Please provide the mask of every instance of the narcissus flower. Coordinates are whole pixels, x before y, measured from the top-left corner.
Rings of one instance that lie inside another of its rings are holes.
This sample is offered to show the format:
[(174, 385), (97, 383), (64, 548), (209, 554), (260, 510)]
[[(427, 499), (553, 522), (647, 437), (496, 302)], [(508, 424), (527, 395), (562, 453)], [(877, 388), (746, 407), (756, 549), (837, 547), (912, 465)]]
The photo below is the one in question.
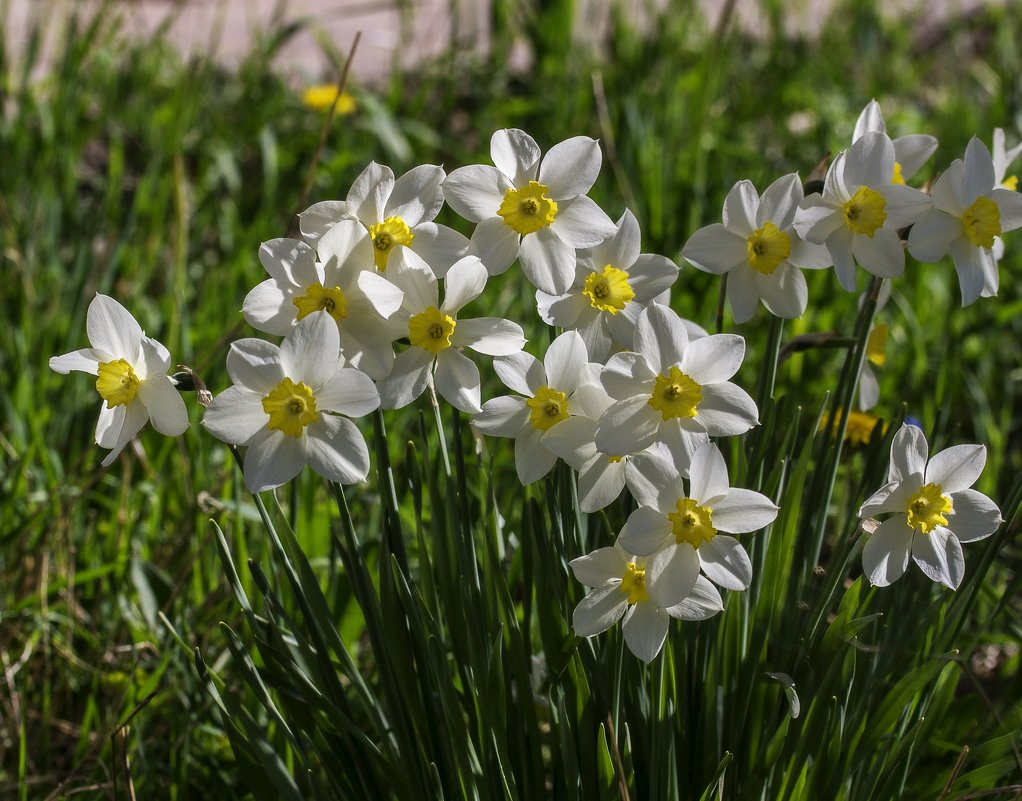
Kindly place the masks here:
[(775, 180), (760, 197), (750, 180), (739, 181), (726, 196), (723, 209), (723, 222), (709, 225), (695, 232), (683, 248), (682, 256), (699, 269), (715, 274), (728, 274), (727, 294), (736, 323), (742, 323), (752, 318), (759, 301), (774, 315), (785, 318), (799, 318), (805, 310), (808, 296), (805, 279), (798, 268), (821, 269), (831, 266), (832, 260), (826, 248), (803, 240), (795, 231), (792, 222), (804, 195), (801, 181), (795, 173)]
[(633, 214), (626, 210), (617, 224), (617, 232), (602, 243), (592, 248), (578, 251), (573, 283), (563, 295), (552, 295), (537, 289), (536, 297), (539, 313), (546, 323), (562, 328), (577, 330), (585, 342), (590, 359), (604, 362), (614, 346), (625, 349), (632, 344), (635, 321), (641, 309), (670, 288), (678, 273), (678, 266), (666, 257), (653, 254), (640, 254), (640, 234), (638, 224)]
[(637, 320), (632, 351), (612, 354), (600, 376), (607, 393), (616, 401), (601, 415), (595, 441), (598, 450), (606, 454), (622, 456), (644, 450), (657, 441), (664, 442), (674, 454), (692, 453), (703, 436), (730, 436), (744, 433), (758, 423), (758, 410), (752, 398), (743, 390), (729, 381), (741, 365), (745, 351), (745, 340), (738, 335), (718, 334), (691, 340), (682, 320), (668, 307), (653, 304), (643, 309)]
[(245, 298), (242, 311), (248, 323), (258, 330), (277, 335), (286, 334), (300, 320), (316, 311), (324, 310), (335, 320), (341, 335), (341, 353), (349, 365), (361, 369), (376, 380), (389, 374), (394, 357), (390, 334), (385, 321), (399, 309), (403, 298), (402, 291), (374, 270), (370, 237), (357, 221), (341, 220), (318, 241), (320, 260), (309, 245), (298, 240), (278, 239), (263, 243), (259, 252), (260, 261), (271, 277), (251, 290)]
[[(936, 150), (938, 143), (937, 138), (924, 134), (910, 134), (892, 139), (895, 153), (895, 165), (891, 183), (903, 184), (914, 176)], [(853, 143), (869, 132), (886, 133), (886, 127), (880, 106), (876, 100), (872, 100), (864, 109), (857, 120), (853, 135)]]
[(964, 577), (964, 559), (961, 544), (981, 540), (991, 535), (1003, 521), (998, 508), (989, 497), (969, 487), (979, 478), (985, 464), (986, 448), (980, 445), (961, 445), (947, 448), (927, 460), (928, 447), (924, 434), (918, 427), (906, 424), (895, 436), (892, 445), (888, 483), (868, 499), (859, 510), (859, 518), (891, 514), (869, 535), (862, 552), (863, 569), (872, 584), (886, 587), (905, 573), (911, 557), (927, 577), (955, 590)]
[(638, 497), (639, 508), (632, 512), (620, 533), (620, 543), (628, 552), (647, 557), (645, 587), (651, 600), (660, 607), (669, 607), (681, 601), (692, 591), (701, 570), (711, 581), (727, 589), (742, 590), (747, 588), (752, 578), (752, 564), (745, 550), (736, 539), (721, 532), (744, 533), (756, 531), (772, 523), (779, 509), (761, 493), (730, 486), (725, 462), (716, 445), (708, 442), (692, 458), (690, 488), (686, 494), (683, 479), (665, 462), (659, 493), (654, 497)]
[(526, 276), (535, 287), (554, 296), (566, 293), (575, 275), (575, 249), (594, 247), (617, 231), (615, 225), (587, 194), (597, 178), (603, 160), (597, 141), (580, 135), (553, 146), (541, 160), (541, 151), (531, 136), (517, 128), (496, 131), (491, 138), (491, 157), (495, 166), (473, 165), (454, 170), (444, 182), (445, 199), (456, 212), (477, 225), (472, 237), (473, 252), (480, 257), (492, 276), (504, 272), (517, 257)]
[(495, 357), (493, 364), (495, 371), (507, 387), (522, 395), (496, 397), (483, 404), (481, 413), (473, 417), (473, 425), (480, 431), (488, 435), (515, 438), (515, 463), (519, 480), (524, 484), (532, 483), (547, 474), (556, 462), (557, 455), (542, 445), (544, 435), (582, 410), (583, 400), (575, 395), (583, 373), (589, 362), (585, 344), (577, 332), (567, 331), (555, 339), (548, 348), (542, 362), (532, 355), (522, 351), (509, 355)]
[(122, 305), (108, 296), (97, 294), (87, 309), (86, 328), (91, 347), (50, 358), (49, 367), (59, 373), (66, 374), (74, 369), (97, 376), (96, 387), (104, 402), (96, 429), (96, 443), (112, 451), (101, 461), (104, 467), (110, 465), (128, 443), (149, 420), (160, 433), (170, 436), (181, 435), (189, 426), (186, 407), (168, 372), (171, 362), (170, 353), (161, 343), (145, 335), (138, 323)]
[(963, 306), (971, 304), (985, 291), (988, 295), (996, 294), (998, 284), (997, 263), (992, 251), (997, 237), (1022, 225), (1022, 195), (998, 184), (996, 172), (991, 155), (981, 140), (974, 136), (967, 147), (964, 161), (956, 159), (937, 180), (932, 189), (933, 208), (923, 214), (913, 227), (909, 236), (908, 247), (914, 257), (925, 262), (936, 262), (950, 251), (960, 282)]
[(434, 165), (419, 165), (396, 179), (392, 170), (388, 167), (371, 162), (356, 179), (349, 191), (345, 201), (325, 201), (315, 204), (300, 215), (300, 225), (303, 237), (315, 247), (324, 234), (340, 219), (358, 220), (370, 234), (374, 265), (383, 273), (391, 261), (404, 259), (409, 251), (418, 254), (430, 267), (438, 277), (444, 276), (451, 265), (469, 252), (469, 239), (450, 228), (433, 222), (444, 202), (442, 187), (446, 174), (442, 167)]
[(589, 637), (602, 633), (622, 619), (625, 642), (634, 655), (648, 663), (660, 652), (665, 640), (671, 618), (694, 621), (706, 619), (723, 610), (722, 598), (714, 586), (704, 578), (697, 577), (690, 592), (679, 602), (667, 607), (659, 607), (651, 600), (646, 587), (647, 559), (632, 555), (617, 543), (612, 547), (602, 548), (569, 562), (576, 579), (592, 589), (576, 607), (573, 614), (573, 628), (578, 636)]
[(487, 278), (486, 269), (476, 256), (468, 256), (453, 265), (446, 276), (444, 301), (440, 304), (437, 279), (429, 270), (412, 267), (402, 268), (394, 278), (404, 290), (405, 302), (390, 324), (393, 333), (408, 337), (410, 346), (396, 357), (391, 374), (378, 384), (384, 408), (400, 408), (418, 398), (432, 382), (438, 393), (459, 410), (472, 414), (480, 413), (481, 388), (478, 367), (461, 351), (466, 347), (491, 356), (508, 355), (521, 350), (526, 341), (521, 326), (500, 318), (457, 319), (461, 308), (482, 294)]
[(288, 333), (280, 346), (258, 339), (243, 339), (233, 343), (227, 358), (227, 368), (234, 385), (215, 397), (204, 413), (202, 425), (220, 440), (247, 449), (244, 455), (244, 482), (253, 493), (280, 486), (295, 477), (307, 463), (323, 477), (346, 485), (365, 479), (370, 465), (366, 442), (357, 427), (342, 415), (359, 418), (379, 407), (379, 395), (371, 379), (360, 370), (339, 366), (339, 330), (330, 314), (321, 310), (302, 319)]
[(885, 133), (872, 131), (863, 134), (848, 150), (838, 155), (828, 170), (822, 195), (810, 194), (802, 202), (794, 221), (795, 230), (808, 241), (825, 245), (830, 253), (839, 282), (847, 291), (855, 291), (857, 284), (855, 262), (874, 275), (882, 277), (902, 276), (904, 269), (904, 252), (898, 231), (916, 221), (931, 205), (929, 196), (911, 187), (894, 183), (895, 153), (893, 144)]

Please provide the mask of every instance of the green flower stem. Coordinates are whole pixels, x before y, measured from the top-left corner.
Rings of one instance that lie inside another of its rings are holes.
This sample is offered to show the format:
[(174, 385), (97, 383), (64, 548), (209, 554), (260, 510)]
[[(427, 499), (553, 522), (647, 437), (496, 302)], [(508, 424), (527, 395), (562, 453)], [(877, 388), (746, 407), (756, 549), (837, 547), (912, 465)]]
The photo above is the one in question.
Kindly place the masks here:
[(760, 373), (757, 395), (758, 406), (762, 410), (769, 399), (773, 397), (776, 374), (779, 361), (780, 346), (783, 330), (783, 319), (776, 316), (771, 316), (763, 367)]
[(379, 488), (387, 521), (388, 545), (405, 576), (410, 576), (400, 519), (400, 510), (389, 452), (385, 422), (382, 409), (377, 408), (373, 413), (373, 421), (375, 437), (377, 471), (380, 484)]
[[(811, 570), (819, 561), (830, 502), (833, 492), (850, 410), (857, 389), (866, 352), (866, 346), (883, 279), (875, 276), (861, 306), (854, 333), (855, 344), (847, 353), (835, 396), (837, 405), (834, 409), (840, 411), (840, 420), (832, 439), (830, 430), (822, 439), (822, 455), (819, 471), (822, 485), (813, 494), (813, 503), (815, 515), (811, 547), (812, 558), (804, 564), (805, 571)], [(808, 571), (801, 577), (804, 583), (808, 578)]]

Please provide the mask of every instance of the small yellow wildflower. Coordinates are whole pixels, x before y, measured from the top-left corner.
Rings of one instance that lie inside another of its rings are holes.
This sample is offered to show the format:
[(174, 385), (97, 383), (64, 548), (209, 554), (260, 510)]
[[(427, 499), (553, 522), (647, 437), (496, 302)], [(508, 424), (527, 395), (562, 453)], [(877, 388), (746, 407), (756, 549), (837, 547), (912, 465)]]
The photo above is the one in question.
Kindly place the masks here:
[(328, 111), (336, 100), (335, 114), (346, 115), (353, 113), (356, 109), (357, 105), (354, 97), (347, 92), (340, 92), (335, 84), (321, 84), (308, 87), (302, 92), (302, 103), (311, 110), (319, 112)]

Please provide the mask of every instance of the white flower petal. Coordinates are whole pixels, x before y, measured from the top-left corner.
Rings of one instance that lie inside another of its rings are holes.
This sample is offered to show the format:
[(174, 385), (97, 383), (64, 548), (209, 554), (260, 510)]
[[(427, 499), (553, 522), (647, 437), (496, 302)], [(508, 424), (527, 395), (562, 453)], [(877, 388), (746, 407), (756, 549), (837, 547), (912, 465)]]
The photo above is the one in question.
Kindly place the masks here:
[(622, 629), (626, 644), (634, 655), (648, 664), (661, 650), (667, 634), (670, 618), (667, 612), (648, 600), (633, 604), (633, 613), (624, 621)]
[(116, 358), (123, 358), (133, 363), (138, 352), (143, 333), (138, 323), (124, 307), (111, 297), (97, 293), (88, 306), (86, 324), (87, 335), (90, 343), (95, 350), (105, 352)]
[(532, 427), (529, 421), (530, 414), (524, 399), (516, 396), (500, 396), (486, 401), (482, 406), (481, 412), (473, 417), (472, 423), (478, 430), (487, 435), (501, 437), (518, 437)]
[(412, 346), (396, 356), (389, 376), (384, 380), (377, 382), (377, 388), (380, 394), (382, 408), (387, 409), (403, 408), (420, 396), (425, 390), (429, 381), (429, 372), (435, 357), (423, 348)]
[(365, 439), (357, 427), (348, 419), (334, 415), (322, 414), (318, 423), (310, 423), (306, 428), (306, 456), (312, 469), (325, 478), (341, 484), (353, 484), (364, 480), (369, 473), (370, 459)]
[(520, 249), (520, 237), (513, 229), (506, 225), (501, 217), (493, 216), (478, 223), (472, 235), (470, 243), (470, 252), (478, 256), (486, 266), (489, 276), (497, 275), (506, 271), (519, 255)]
[(668, 517), (656, 508), (645, 506), (641, 506), (632, 512), (621, 530), (618, 541), (625, 550), (639, 556), (647, 556), (653, 554), (667, 542), (672, 532), (672, 525)]
[(381, 219), (398, 216), (411, 228), (433, 220), (439, 212), (444, 202), (442, 187), (446, 174), (442, 167), (434, 165), (420, 165), (410, 170), (395, 181)]
[(1003, 521), (997, 505), (987, 496), (973, 489), (965, 489), (954, 493), (951, 497), (953, 508), (953, 514), (949, 519), (948, 526), (956, 538), (963, 543), (979, 541), (993, 534)]
[(490, 153), (492, 161), (498, 170), (513, 181), (516, 186), (523, 186), (536, 177), (541, 154), (540, 148), (530, 135), (519, 129), (502, 129), (494, 132), (490, 141)]
[(550, 148), (539, 165), (538, 182), (549, 187), (549, 197), (558, 201), (581, 195), (585, 195), (596, 181), (602, 164), (602, 153), (596, 140), (583, 136), (576, 136), (563, 141)]
[(437, 354), (434, 379), (437, 392), (456, 408), (469, 414), (477, 414), (481, 412), (480, 399), (481, 388), (478, 368), (469, 358), (451, 347)]
[(745, 590), (752, 580), (752, 565), (748, 554), (737, 540), (729, 536), (718, 534), (709, 541), (702, 543), (698, 549), (698, 555), (703, 573), (716, 584), (730, 590)]
[(178, 436), (188, 429), (189, 421), (186, 407), (182, 397), (168, 377), (164, 375), (139, 382), (137, 396), (145, 407), (154, 428), (162, 434), (169, 436)]
[(907, 524), (904, 516), (898, 516), (883, 522), (866, 541), (862, 553), (862, 561), (863, 571), (874, 586), (888, 586), (903, 575), (908, 565), (912, 547), (913, 531)]
[(936, 526), (930, 533), (924, 533), (920, 527), (915, 530), (912, 541), (912, 558), (927, 577), (952, 589), (957, 589), (964, 575), (964, 556), (959, 540), (944, 526)]
[(306, 462), (305, 450), (301, 437), (293, 437), (278, 431), (265, 429), (252, 438), (244, 457), (244, 474), (246, 485), (251, 492), (256, 493), (280, 486), (292, 479), (300, 473)]
[(469, 221), (478, 223), (488, 218), (496, 218), (503, 226), (503, 220), (495, 216), (507, 192), (515, 188), (510, 179), (496, 168), (486, 165), (470, 165), (453, 170), (444, 181), (443, 188), (446, 201), (455, 212)]
[(699, 575), (700, 559), (695, 549), (689, 543), (675, 544), (672, 539), (665, 547), (658, 551), (647, 560), (645, 577), (647, 592), (652, 602), (664, 610), (680, 603), (691, 594)]
[(605, 631), (617, 622), (624, 614), (628, 607), (626, 594), (621, 591), (619, 584), (597, 587), (587, 594), (574, 610), (572, 621), (574, 632), (581, 637), (590, 637)]
[(216, 438), (229, 444), (240, 446), (247, 444), (257, 433), (266, 429), (270, 418), (261, 405), (263, 396), (236, 383), (217, 395), (210, 404), (204, 409), (201, 424)]
[(573, 248), (561, 239), (548, 227), (523, 237), (518, 255), (521, 268), (527, 279), (537, 288), (545, 292), (557, 295), (564, 294), (570, 286), (574, 275), (575, 253)]
[(984, 468), (986, 460), (986, 447), (981, 445), (969, 444), (950, 447), (932, 456), (926, 466), (924, 478), (924, 483), (934, 483), (940, 486), (943, 494), (948, 495), (970, 487), (978, 480)]
[(493, 356), (499, 356), (511, 354), (522, 349), (527, 341), (519, 324), (499, 318), (485, 317), (462, 320), (458, 320), (454, 333), (451, 338), (452, 344), (468, 347), (480, 353)]
[(342, 414), (354, 418), (359, 418), (372, 412), (380, 407), (380, 397), (376, 386), (370, 377), (358, 369), (344, 367), (337, 370), (326, 382), (315, 390), (317, 408)]

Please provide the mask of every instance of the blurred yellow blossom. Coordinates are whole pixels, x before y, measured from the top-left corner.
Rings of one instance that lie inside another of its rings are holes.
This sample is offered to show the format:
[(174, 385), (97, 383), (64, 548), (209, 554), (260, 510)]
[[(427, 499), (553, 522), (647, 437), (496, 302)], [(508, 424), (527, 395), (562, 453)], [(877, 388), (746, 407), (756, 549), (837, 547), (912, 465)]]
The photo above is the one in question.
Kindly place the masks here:
[(346, 92), (340, 91), (336, 84), (321, 84), (307, 87), (302, 94), (302, 101), (304, 105), (315, 111), (328, 111), (337, 99), (335, 113), (339, 115), (345, 115), (353, 113), (356, 108), (356, 102), (353, 96)]
[[(881, 418), (864, 412), (852, 410), (849, 415), (844, 439), (854, 447), (868, 444), (873, 432)], [(821, 418), (818, 429), (819, 432), (824, 432), (830, 429), (832, 437), (835, 433), (840, 420), (841, 410), (838, 410), (833, 418), (826, 411)], [(886, 422), (880, 430), (881, 434), (885, 433), (887, 426)]]

